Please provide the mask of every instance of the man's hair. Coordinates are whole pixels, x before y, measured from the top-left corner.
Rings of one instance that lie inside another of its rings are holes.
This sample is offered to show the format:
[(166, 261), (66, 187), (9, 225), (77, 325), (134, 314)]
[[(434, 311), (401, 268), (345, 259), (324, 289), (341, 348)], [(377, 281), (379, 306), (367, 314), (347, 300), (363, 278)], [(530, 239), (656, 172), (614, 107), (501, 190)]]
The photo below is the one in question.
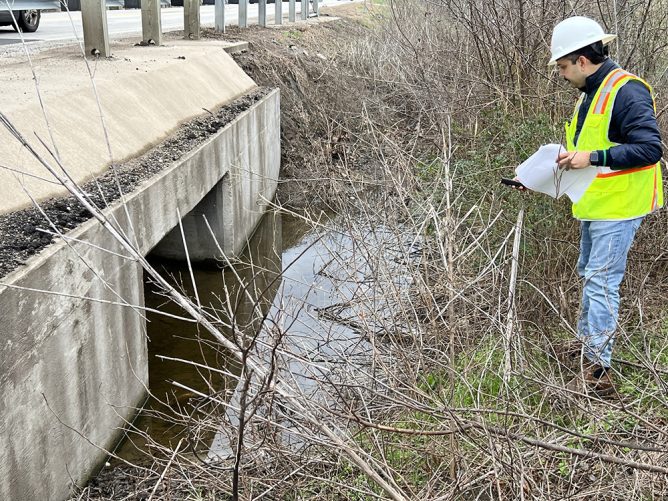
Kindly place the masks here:
[(583, 56), (593, 64), (600, 64), (608, 58), (609, 50), (608, 45), (604, 46), (602, 42), (599, 41), (572, 52), (565, 56), (572, 64), (575, 64), (577, 60), (580, 56)]

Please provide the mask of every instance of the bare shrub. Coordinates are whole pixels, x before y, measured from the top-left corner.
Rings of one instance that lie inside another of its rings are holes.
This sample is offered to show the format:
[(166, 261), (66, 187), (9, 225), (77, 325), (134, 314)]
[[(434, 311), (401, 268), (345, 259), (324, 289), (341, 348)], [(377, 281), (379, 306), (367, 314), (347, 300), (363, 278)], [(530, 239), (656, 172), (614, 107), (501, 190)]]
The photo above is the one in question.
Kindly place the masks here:
[[(374, 7), (367, 33), (355, 26), (355, 36), (320, 58), (312, 54), (282, 55), (280, 72), (271, 63), (246, 67), (258, 77), (282, 85), (296, 140), (307, 140), (307, 151), (287, 148), (293, 178), (314, 176), (310, 184), (338, 215), (329, 221), (311, 213), (298, 214), (313, 227), (308, 246), (322, 253), (310, 282), (313, 292), (327, 287), (327, 303), (315, 305), (285, 295), (268, 310), (255, 295), (268, 287), (254, 271), (215, 304), (199, 306), (142, 260), (151, 277), (214, 338), (217, 349), (234, 354), (240, 371), (204, 363), (197, 366), (205, 383), (222, 370), (233, 382), (234, 392), (211, 386), (205, 392), (175, 384), (191, 392), (192, 400), (170, 404), (172, 419), (188, 428), (188, 436), (172, 448), (151, 444), (149, 464), (131, 467), (136, 498), (331, 499), (559, 499), (650, 499), (668, 496), (665, 329), (666, 213), (653, 215), (640, 233), (627, 278), (615, 369), (619, 387), (617, 398), (607, 401), (565, 387), (577, 369), (557, 360), (559, 345), (573, 334), (579, 288), (574, 270), (577, 232), (563, 203), (501, 191), (496, 181), (543, 142), (563, 140), (557, 121), (569, 114), (571, 97), (544, 67), (553, 23), (571, 13), (596, 14), (622, 35), (618, 53), (630, 67), (653, 73), (661, 90), (663, 2), (574, 3), (508, 1), (424, 2), (395, 0), (385, 8)], [(247, 295), (252, 307), (240, 315), (235, 294)], [(89, 488), (80, 499), (103, 498), (109, 494)], [(198, 448), (215, 434), (213, 451)], [(268, 40), (255, 48), (271, 54)], [(291, 281), (283, 269), (283, 287)]]

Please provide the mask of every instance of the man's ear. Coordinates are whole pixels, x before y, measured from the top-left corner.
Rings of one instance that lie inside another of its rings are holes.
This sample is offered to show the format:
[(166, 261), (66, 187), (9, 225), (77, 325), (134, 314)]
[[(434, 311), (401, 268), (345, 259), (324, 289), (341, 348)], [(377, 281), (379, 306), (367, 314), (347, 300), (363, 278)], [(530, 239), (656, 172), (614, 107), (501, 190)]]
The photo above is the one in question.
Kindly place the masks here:
[(582, 56), (579, 56), (576, 63), (581, 70), (585, 70), (584, 69), (589, 61), (585, 56), (581, 55)]

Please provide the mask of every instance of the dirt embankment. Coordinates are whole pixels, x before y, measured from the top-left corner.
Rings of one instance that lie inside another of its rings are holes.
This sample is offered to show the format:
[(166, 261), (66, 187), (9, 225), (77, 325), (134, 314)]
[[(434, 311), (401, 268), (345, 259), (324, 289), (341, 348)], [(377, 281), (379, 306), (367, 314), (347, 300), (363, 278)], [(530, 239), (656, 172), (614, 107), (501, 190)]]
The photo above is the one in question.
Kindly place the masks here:
[(260, 86), (277, 87), (281, 90), (282, 155), (281, 182), (278, 193), (278, 202), (285, 206), (301, 209), (316, 206), (330, 206), (333, 202), (332, 195), (349, 188), (346, 180), (363, 175), (370, 165), (369, 147), (356, 139), (355, 127), (362, 127), (365, 121), (363, 110), (369, 90), (348, 64), (355, 42), (369, 34), (365, 24), (370, 17), (363, 4), (344, 4), (335, 8), (323, 9), (319, 23), (288, 25), (282, 28), (264, 29), (255, 26), (244, 30), (232, 26), (223, 36), (208, 29), (204, 35), (209, 38), (223, 38), (228, 41), (243, 40), (250, 42), (250, 51), (233, 56), (240, 65)]

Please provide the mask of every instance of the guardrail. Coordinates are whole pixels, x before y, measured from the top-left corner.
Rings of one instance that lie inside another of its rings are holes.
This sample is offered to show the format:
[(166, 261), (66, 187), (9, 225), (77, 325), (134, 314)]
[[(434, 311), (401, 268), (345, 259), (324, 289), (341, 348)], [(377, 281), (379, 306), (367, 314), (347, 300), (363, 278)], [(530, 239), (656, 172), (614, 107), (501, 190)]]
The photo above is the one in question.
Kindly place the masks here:
[[(279, 25), (283, 24), (283, 3), (288, 3), (288, 22), (296, 22), (296, 2), (301, 1), (301, 20), (307, 20), (310, 14), (310, 5), (313, 6), (312, 12), (315, 16), (319, 15), (319, 0), (275, 0), (274, 24)], [(215, 30), (219, 32), (225, 32), (225, 4), (224, 0), (215, 0)], [(235, 3), (238, 3), (238, 25), (243, 28), (248, 27), (248, 12), (249, 0), (236, 0)], [(267, 8), (268, 0), (257, 0), (258, 6), (258, 24), (263, 27), (267, 26), (268, 13)], [(199, 37), (199, 16), (197, 13), (197, 25), (185, 23), (185, 38), (195, 39)], [(194, 13), (195, 9), (199, 12), (199, 0), (183, 0), (184, 7), (187, 17), (189, 12), (193, 12), (191, 19), (195, 17)]]
[[(85, 49), (88, 54), (96, 56), (106, 57), (110, 56), (109, 41), (107, 26), (106, 7), (110, 7), (110, 2), (121, 2), (125, 0), (68, 0), (79, 2), (81, 6)], [(161, 5), (168, 0), (128, 0), (140, 2), (142, 13), (142, 31), (143, 45), (160, 45), (162, 41), (162, 34), (160, 12)], [(200, 6), (201, 0), (183, 0), (184, 12), (184, 37), (188, 39), (200, 39)], [(215, 30), (219, 32), (225, 32), (225, 0), (214, 0), (215, 10)], [(301, 4), (301, 20), (307, 19), (311, 13), (310, 7), (312, 4), (312, 13), (317, 16), (319, 12), (319, 0), (299, 0)], [(249, 0), (238, 0), (238, 23), (240, 27), (248, 27), (248, 12)], [(267, 6), (268, 0), (256, 0), (259, 5), (258, 24), (262, 26), (267, 26)], [(283, 21), (283, 1), (275, 0), (274, 24), (280, 25)], [(288, 22), (296, 22), (296, 0), (285, 0), (288, 4)], [(53, 0), (15, 0), (19, 2), (53, 2)]]

